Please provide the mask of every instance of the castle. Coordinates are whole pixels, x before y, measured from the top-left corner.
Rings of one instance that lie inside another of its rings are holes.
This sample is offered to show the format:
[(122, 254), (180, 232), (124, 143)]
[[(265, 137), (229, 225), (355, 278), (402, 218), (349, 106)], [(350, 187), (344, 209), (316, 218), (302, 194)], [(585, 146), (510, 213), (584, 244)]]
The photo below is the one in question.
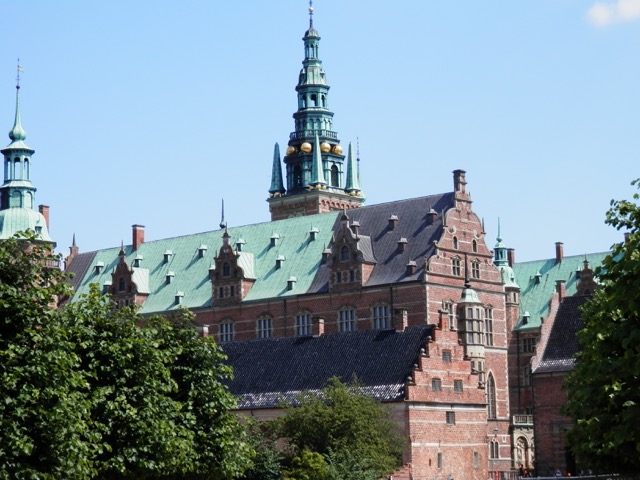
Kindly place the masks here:
[[(146, 242), (144, 225), (132, 225), (132, 244), (82, 254), (74, 241), (64, 268), (73, 275), (74, 301), (96, 283), (119, 306), (138, 305), (142, 314), (167, 313), (184, 307), (194, 312), (203, 335), (215, 335), (236, 371), (230, 387), (242, 412), (265, 420), (279, 414), (280, 401), (306, 389), (320, 389), (332, 375), (349, 382), (355, 375), (369, 394), (388, 404), (407, 441), (403, 468), (395, 478), (462, 478), (466, 479), (511, 478), (520, 463), (530, 468), (545, 455), (534, 434), (534, 403), (544, 397), (533, 395), (532, 366), (540, 366), (539, 374), (554, 372), (541, 349), (532, 364), (541, 333), (545, 347), (563, 299), (588, 294), (590, 265), (598, 265), (605, 254), (564, 258), (562, 244), (556, 244), (556, 258), (519, 264), (498, 233), (497, 242), (487, 239), (483, 223), (472, 206), (465, 170), (454, 169), (451, 191), (368, 206), (360, 178), (360, 160), (352, 144), (343, 147), (333, 126), (333, 113), (329, 107), (329, 87), (319, 54), (320, 37), (312, 17), (303, 38), (304, 57), (296, 88), (298, 107), (284, 157), (275, 143), (268, 199), (271, 222), (232, 227), (223, 219), (217, 230)], [(31, 148), (26, 145), (20, 117), (18, 84), (15, 121), (4, 153), (4, 183), (0, 189), (0, 239), (29, 228), (49, 243), (47, 206), (35, 210), (35, 188), (30, 182)], [(548, 446), (554, 465), (563, 465), (562, 431), (557, 429), (558, 442)]]

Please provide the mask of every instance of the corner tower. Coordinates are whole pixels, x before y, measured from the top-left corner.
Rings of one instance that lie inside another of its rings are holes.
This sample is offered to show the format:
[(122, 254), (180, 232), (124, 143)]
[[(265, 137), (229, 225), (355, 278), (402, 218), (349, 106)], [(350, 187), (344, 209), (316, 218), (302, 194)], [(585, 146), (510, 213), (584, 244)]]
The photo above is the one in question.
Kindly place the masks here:
[(286, 180), (282, 180), (282, 168), (278, 144), (275, 145), (269, 203), (272, 220), (354, 208), (361, 206), (365, 199), (359, 183), (359, 163), (350, 146), (346, 163), (337, 133), (333, 129), (333, 112), (329, 110), (329, 87), (318, 51), (320, 37), (313, 25), (313, 7), (310, 1), (309, 13), (310, 17), (309, 28), (303, 36), (305, 55), (297, 86), (298, 109), (293, 115), (296, 130), (290, 134), (288, 145), (284, 159)]
[(16, 104), (14, 125), (9, 133), (11, 143), (0, 151), (4, 158), (4, 182), (0, 189), (0, 240), (13, 237), (16, 233), (31, 230), (43, 241), (53, 243), (48, 231), (48, 217), (49, 207), (41, 205), (39, 211), (35, 211), (35, 195), (36, 189), (31, 182), (31, 158), (34, 152), (25, 142), (26, 133), (21, 124), (19, 96), (20, 90), (20, 77), (21, 67), (18, 65), (18, 74), (16, 88)]

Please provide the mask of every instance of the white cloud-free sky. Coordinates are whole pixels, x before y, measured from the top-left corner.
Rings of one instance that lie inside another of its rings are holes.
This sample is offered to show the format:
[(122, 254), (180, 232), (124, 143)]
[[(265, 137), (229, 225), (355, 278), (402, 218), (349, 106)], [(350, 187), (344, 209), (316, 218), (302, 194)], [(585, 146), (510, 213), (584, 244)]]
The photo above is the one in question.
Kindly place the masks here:
[[(330, 108), (335, 112), (334, 125), (344, 146), (359, 139), (362, 185), (370, 204), (452, 190), (452, 170), (465, 168), (476, 211), (485, 218), (488, 243), (494, 245), (499, 217), (505, 242), (515, 248), (518, 261), (552, 257), (556, 240), (564, 242), (567, 256), (606, 250), (623, 235), (603, 223), (611, 199), (630, 198), (636, 190), (629, 183), (639, 176), (640, 126), (640, 21), (637, 0), (604, 1), (558, 0), (521, 2), (336, 0), (315, 0), (314, 24), (322, 37), (319, 51), (331, 85)], [(4, 46), (0, 59), (0, 123), (8, 133), (13, 121), (16, 57), (24, 67), (21, 83), (22, 122), (28, 134), (27, 142), (34, 150), (32, 180), (38, 188), (36, 202), (51, 205), (51, 233), (65, 255), (75, 232), (81, 252), (130, 243), (132, 223), (145, 224), (147, 240), (217, 229), (223, 197), (229, 226), (268, 221), (268, 192), (274, 142), (285, 148), (297, 103), (294, 89), (303, 56), (302, 36), (308, 25), (307, 2), (300, 0), (226, 2), (149, 0), (101, 2), (32, 0), (16, 4), (4, 23)]]

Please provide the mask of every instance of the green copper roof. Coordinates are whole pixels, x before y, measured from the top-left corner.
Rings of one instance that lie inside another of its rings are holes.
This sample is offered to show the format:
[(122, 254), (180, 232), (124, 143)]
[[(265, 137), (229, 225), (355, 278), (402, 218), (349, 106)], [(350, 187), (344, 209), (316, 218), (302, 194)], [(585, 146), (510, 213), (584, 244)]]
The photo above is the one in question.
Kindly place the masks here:
[[(227, 229), (230, 245), (235, 249), (238, 242), (243, 242), (239, 263), (248, 278), (256, 278), (255, 283), (242, 303), (268, 298), (289, 297), (308, 291), (320, 264), (324, 247), (331, 242), (333, 224), (340, 212), (326, 213)], [(124, 247), (126, 263), (131, 267), (136, 257), (143, 257), (138, 268), (134, 268), (134, 280), (139, 279), (138, 289), (150, 292), (141, 309), (141, 313), (154, 313), (168, 311), (182, 307), (193, 309), (211, 306), (212, 285), (209, 279), (209, 270), (222, 245), (224, 229), (208, 232), (142, 243), (135, 252), (129, 245)], [(84, 270), (75, 273), (82, 277), (76, 284), (76, 293), (72, 301), (88, 291), (90, 284), (95, 283), (101, 287), (112, 282), (111, 274), (118, 262), (120, 247), (82, 254), (89, 263)], [(296, 277), (295, 285), (289, 291), (287, 283), (291, 277)], [(317, 229), (315, 240), (311, 240), (310, 230)], [(203, 245), (209, 246), (201, 257), (200, 252)], [(182, 295), (180, 306), (176, 301), (176, 295)], [(278, 269), (276, 263), (277, 257), (283, 258)]]
[(21, 124), (21, 120), (19, 104), (19, 93), (20, 87), (18, 84), (16, 87), (16, 104), (14, 124), (12, 128), (9, 133), (9, 137), (12, 142), (5, 148), (10, 148), (14, 149), (17, 148), (31, 150), (24, 141), (26, 138), (26, 132)]
[[(601, 264), (608, 252), (583, 255), (564, 257), (561, 262), (557, 263), (555, 258), (513, 264), (513, 269), (517, 282), (521, 288), (520, 297), (520, 318), (515, 329), (520, 330), (539, 328), (541, 324), (541, 317), (545, 319), (549, 313), (549, 302), (556, 289), (556, 280), (565, 280), (566, 295), (575, 295), (578, 277), (577, 273), (583, 269), (585, 256), (592, 270)], [(523, 324), (522, 317), (527, 312), (531, 315), (527, 324)]]
[(281, 194), (285, 193), (285, 190), (283, 182), (280, 153), (279, 148), (279, 144), (275, 142), (273, 159), (272, 170), (271, 186), (268, 193), (275, 194)]
[(19, 232), (25, 232), (28, 230), (35, 232), (42, 241), (53, 242), (49, 234), (44, 216), (40, 213), (30, 208), (9, 208), (0, 211), (0, 240), (10, 238)]

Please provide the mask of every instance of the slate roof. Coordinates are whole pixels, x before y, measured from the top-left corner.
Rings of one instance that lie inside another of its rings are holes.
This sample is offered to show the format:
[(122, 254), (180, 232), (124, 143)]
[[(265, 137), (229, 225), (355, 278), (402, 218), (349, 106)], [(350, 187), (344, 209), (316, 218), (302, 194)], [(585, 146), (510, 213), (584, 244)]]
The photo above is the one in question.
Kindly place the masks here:
[(391, 330), (372, 330), (326, 334), (321, 336), (287, 337), (225, 343), (220, 345), (234, 370), (235, 378), (228, 383), (230, 390), (237, 398), (240, 409), (263, 408), (273, 408), (294, 400), (299, 392), (307, 390), (316, 391), (326, 386), (327, 380), (335, 376), (349, 384), (355, 375), (366, 392), (378, 400), (385, 402), (395, 402), (404, 400), (404, 383), (431, 333), (430, 326), (410, 327), (401, 333)]
[(545, 348), (540, 361), (532, 373), (566, 372), (571, 370), (575, 363), (573, 356), (578, 352), (579, 348), (576, 332), (581, 328), (581, 314), (579, 307), (585, 303), (591, 296), (573, 296), (564, 298), (560, 305)]
[[(243, 239), (241, 263), (248, 277), (257, 279), (243, 301), (248, 302), (311, 293), (326, 292), (328, 288), (329, 268), (322, 260), (322, 252), (331, 242), (340, 224), (341, 211), (293, 218), (238, 227), (228, 228), (231, 246)], [(440, 237), (442, 228), (442, 212), (454, 205), (453, 192), (363, 207), (348, 211), (349, 220), (360, 222), (360, 233), (363, 237), (362, 246), (366, 259), (377, 262), (367, 286), (419, 280), (424, 272), (424, 258), (434, 252), (433, 241)], [(209, 270), (222, 244), (223, 229), (207, 232), (144, 242), (133, 252), (131, 244), (124, 247), (126, 262), (130, 267), (137, 256), (143, 257), (139, 267), (148, 270), (148, 279), (144, 288), (150, 292), (141, 309), (142, 314), (166, 312), (180, 307), (175, 302), (176, 292), (185, 292), (181, 306), (192, 310), (212, 307)], [(100, 287), (111, 282), (111, 274), (118, 262), (119, 247), (78, 254), (66, 270), (75, 275), (71, 282), (75, 292), (72, 302), (88, 290), (90, 284), (97, 283)], [(409, 261), (415, 261), (418, 267), (415, 274), (406, 276), (406, 266)], [(405, 252), (398, 254), (398, 240), (405, 237), (408, 242)], [(396, 229), (388, 228), (390, 215), (398, 216)], [(439, 214), (433, 225), (428, 219), (431, 208)], [(293, 289), (288, 291), (287, 280), (291, 277), (298, 279)], [(202, 259), (198, 253), (201, 245), (209, 245)], [(169, 250), (173, 253), (168, 262), (164, 262), (164, 253)], [(284, 257), (281, 268), (276, 268), (277, 257)], [(174, 272), (171, 283), (166, 284), (166, 274)], [(317, 231), (314, 241), (309, 233), (313, 228)], [(98, 271), (95, 267), (101, 263), (105, 266)], [(277, 237), (273, 246), (271, 237)]]
[[(520, 296), (520, 318), (515, 328), (520, 331), (541, 327), (540, 317), (546, 318), (549, 313), (549, 302), (556, 289), (556, 280), (565, 280), (566, 295), (570, 296), (576, 293), (578, 274), (584, 266), (585, 255), (565, 256), (559, 264), (554, 258), (513, 264), (513, 269), (516, 280), (521, 289)], [(596, 267), (601, 265), (602, 261), (610, 252), (585, 254), (591, 269), (595, 270)], [(525, 312), (529, 312), (530, 318), (527, 324), (522, 324), (522, 316)]]

